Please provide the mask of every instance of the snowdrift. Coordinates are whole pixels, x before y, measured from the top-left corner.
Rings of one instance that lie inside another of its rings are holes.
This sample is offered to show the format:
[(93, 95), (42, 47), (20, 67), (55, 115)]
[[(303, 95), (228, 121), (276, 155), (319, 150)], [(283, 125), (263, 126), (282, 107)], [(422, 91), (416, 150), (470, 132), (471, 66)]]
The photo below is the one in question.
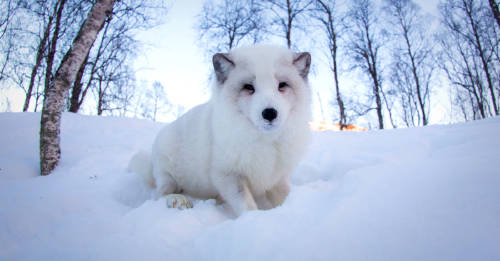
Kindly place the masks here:
[(38, 136), (40, 115), (36, 113), (2, 113), (0, 119), (0, 260), (500, 260), (500, 118), (461, 124), (397, 130), (358, 132), (316, 132), (309, 152), (293, 175), (291, 193), (283, 205), (269, 211), (253, 211), (233, 220), (214, 200), (196, 200), (192, 210), (167, 209), (163, 200), (154, 201), (138, 176), (125, 171), (129, 159), (134, 152), (150, 145), (161, 124), (140, 120), (64, 114), (62, 130), (62, 160), (53, 174), (46, 177), (38, 176)]

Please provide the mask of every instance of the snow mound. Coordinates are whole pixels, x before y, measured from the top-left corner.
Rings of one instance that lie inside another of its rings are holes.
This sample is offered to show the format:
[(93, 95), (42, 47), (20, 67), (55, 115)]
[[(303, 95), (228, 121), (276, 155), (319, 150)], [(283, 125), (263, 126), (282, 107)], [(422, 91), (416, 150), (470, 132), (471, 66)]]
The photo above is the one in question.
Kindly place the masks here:
[(142, 185), (140, 177), (126, 171), (127, 162), (134, 152), (150, 145), (161, 124), (131, 119), (63, 114), (62, 132), (62, 161), (51, 176), (38, 177), (38, 138), (40, 113), (1, 113), (0, 118), (0, 251), (0, 260), (500, 260), (500, 118), (455, 125), (359, 133), (349, 132), (316, 132), (310, 150), (293, 175), (291, 193), (282, 206), (268, 211), (251, 211), (236, 219), (231, 219), (224, 209), (213, 200), (196, 200), (191, 210), (166, 209), (164, 200), (151, 200), (150, 190)]

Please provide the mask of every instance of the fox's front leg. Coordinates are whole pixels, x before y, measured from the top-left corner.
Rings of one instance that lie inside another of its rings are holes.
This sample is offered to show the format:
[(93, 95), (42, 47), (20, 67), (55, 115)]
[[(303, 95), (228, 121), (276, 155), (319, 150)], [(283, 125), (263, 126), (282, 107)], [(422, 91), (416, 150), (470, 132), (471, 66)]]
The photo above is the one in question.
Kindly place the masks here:
[(268, 191), (266, 192), (267, 198), (271, 204), (275, 207), (280, 205), (284, 202), (290, 191), (290, 184), (288, 178), (289, 177), (283, 177), (279, 182)]
[(219, 193), (224, 202), (229, 205), (236, 215), (239, 216), (245, 212), (251, 210), (257, 210), (257, 205), (253, 197), (248, 185), (246, 178), (240, 176), (234, 175), (224, 175), (218, 175), (213, 178), (213, 182)]

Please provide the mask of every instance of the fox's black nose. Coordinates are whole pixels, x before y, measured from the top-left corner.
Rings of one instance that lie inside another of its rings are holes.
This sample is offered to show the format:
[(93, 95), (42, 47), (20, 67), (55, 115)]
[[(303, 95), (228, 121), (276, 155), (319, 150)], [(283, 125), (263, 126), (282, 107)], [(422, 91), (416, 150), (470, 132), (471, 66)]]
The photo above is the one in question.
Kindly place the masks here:
[(278, 112), (273, 108), (267, 108), (262, 111), (262, 117), (270, 122), (274, 120), (277, 116)]

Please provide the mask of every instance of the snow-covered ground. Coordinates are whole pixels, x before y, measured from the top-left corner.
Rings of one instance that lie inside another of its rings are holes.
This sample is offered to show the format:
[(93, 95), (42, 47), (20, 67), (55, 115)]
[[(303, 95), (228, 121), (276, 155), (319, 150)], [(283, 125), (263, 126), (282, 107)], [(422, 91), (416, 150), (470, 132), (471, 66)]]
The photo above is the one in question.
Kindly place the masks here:
[(455, 125), (359, 133), (349, 132), (316, 132), (309, 152), (292, 177), (293, 186), (290, 195), (282, 206), (268, 211), (252, 211), (234, 220), (213, 200), (196, 200), (192, 210), (167, 209), (163, 200), (153, 201), (137, 175), (125, 171), (129, 158), (136, 151), (150, 144), (161, 125), (147, 121), (121, 118), (111, 118), (64, 114), (62, 132), (62, 160), (54, 173), (46, 177), (38, 177), (38, 139), (39, 113), (2, 113), (0, 119), (0, 260), (500, 260), (500, 118)]

